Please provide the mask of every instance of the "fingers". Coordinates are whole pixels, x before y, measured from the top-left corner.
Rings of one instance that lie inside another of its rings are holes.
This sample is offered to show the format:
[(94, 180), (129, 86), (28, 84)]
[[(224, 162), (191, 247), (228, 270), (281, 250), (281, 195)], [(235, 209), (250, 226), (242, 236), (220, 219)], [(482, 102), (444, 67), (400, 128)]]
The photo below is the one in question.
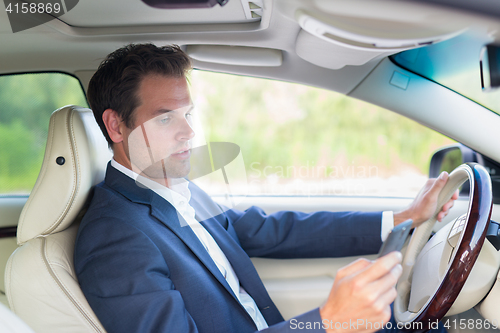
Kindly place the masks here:
[[(338, 271), (327, 302), (320, 309), (320, 317), (331, 322), (338, 322), (340, 323), (354, 321), (361, 318), (368, 322), (386, 322), (390, 319), (391, 313), (390, 305), (394, 300), (396, 296), (396, 292), (395, 285), (401, 274), (402, 270), (400, 263), (402, 257), (400, 252), (393, 252), (372, 262), (365, 259), (358, 260)], [(336, 332), (331, 326), (326, 332)]]
[(436, 217), (436, 219), (437, 221), (442, 222), (443, 218), (447, 215), (445, 212), (440, 212)]
[(450, 199), (447, 203), (444, 204), (441, 210), (444, 212), (447, 212), (452, 206), (453, 208), (454, 202), (454, 200)]
[(435, 194), (437, 198), (437, 196), (442, 189), (445, 185), (447, 181), (449, 176), (447, 172), (445, 171), (443, 171), (438, 178), (434, 180), (434, 182), (431, 187), (429, 191), (431, 193)]
[(373, 264), (373, 262), (363, 258), (361, 258), (342, 268), (337, 271), (337, 278), (342, 278), (359, 272), (360, 271)]
[[(435, 191), (440, 190), (436, 193), (438, 194), (442, 189), (446, 183), (449, 177), (448, 172), (444, 171), (440, 174), (439, 178), (435, 179), (434, 183), (432, 186), (430, 191)], [(442, 211), (447, 211), (453, 206), (453, 202), (458, 199), (459, 195), (459, 190), (457, 189), (453, 194), (448, 202), (444, 205), (443, 206)]]
[(394, 300), (396, 296), (395, 287), (402, 273), (402, 266), (398, 263), (390, 272), (379, 279), (372, 282), (370, 288), (378, 292), (374, 296), (376, 301), (380, 301), (383, 304), (391, 304)]
[(392, 287), (392, 288), (380, 296), (377, 300), (373, 305), (374, 309), (378, 310), (380, 312), (381, 320), (381, 321), (386, 322), (390, 320), (391, 316), (391, 309), (390, 304), (393, 303), (397, 296), (397, 293), (396, 288)]
[(382, 321), (386, 322), (390, 319), (391, 315), (391, 311), (390, 304), (393, 303), (397, 296), (397, 291), (395, 287), (398, 280), (402, 273), (402, 269), (401, 265), (397, 265), (391, 272), (391, 274), (389, 274), (382, 279), (375, 282), (373, 288), (378, 291), (379, 289), (380, 293), (375, 300), (372, 305), (373, 309), (378, 312), (381, 317)]
[(383, 276), (379, 279), (372, 282), (370, 288), (373, 291), (372, 298), (373, 301), (371, 306), (378, 315), (381, 321), (386, 322), (390, 320), (391, 315), (391, 311), (390, 304), (393, 303), (397, 296), (397, 292), (395, 287), (402, 273), (402, 266), (398, 264), (392, 268), (389, 273)]
[(436, 219), (440, 222), (448, 215), (449, 211), (450, 208), (453, 207), (453, 202), (449, 203), (448, 203), (444, 206), (443, 207), (441, 211), (437, 214)]
[(437, 220), (441, 222), (444, 217), (448, 215), (449, 210), (454, 206), (454, 202), (457, 198), (458, 200), (459, 192), (460, 191), (456, 190), (448, 202), (444, 204), (441, 210), (438, 214), (436, 218), (437, 218)]
[[(395, 299), (397, 295), (395, 286), (402, 273), (401, 256), (401, 252), (392, 252), (387, 255), (377, 260), (368, 268), (356, 277), (356, 284), (354, 288), (355, 295), (361, 293), (365, 301), (367, 306), (371, 308), (375, 315), (383, 321), (389, 320), (391, 314), (390, 305)], [(362, 288), (355, 288), (358, 286), (362, 286)]]
[(371, 265), (359, 274), (358, 283), (362, 284), (366, 284), (384, 277), (393, 270), (396, 266), (400, 265), (402, 260), (402, 256), (400, 252), (394, 251), (378, 259)]

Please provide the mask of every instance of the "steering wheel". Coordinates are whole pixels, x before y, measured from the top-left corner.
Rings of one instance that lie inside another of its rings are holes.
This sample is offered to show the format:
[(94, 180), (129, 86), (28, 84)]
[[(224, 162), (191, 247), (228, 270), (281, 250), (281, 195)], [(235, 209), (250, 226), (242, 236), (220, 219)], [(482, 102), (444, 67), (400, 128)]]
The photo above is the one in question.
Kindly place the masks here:
[[(485, 168), (475, 163), (467, 163), (458, 167), (451, 173), (447, 182), (438, 197), (438, 207), (433, 217), (415, 229), (404, 256), (402, 266), (404, 270), (397, 286), (397, 295), (394, 305), (394, 315), (400, 325), (412, 331), (424, 331), (433, 327), (447, 314), (460, 293), (481, 251), (484, 242), (490, 219), (493, 201), (491, 180)], [(468, 212), (442, 228), (429, 240), (437, 216), (443, 205), (466, 180), (470, 181), (470, 191)], [(476, 303), (482, 299), (482, 294)]]

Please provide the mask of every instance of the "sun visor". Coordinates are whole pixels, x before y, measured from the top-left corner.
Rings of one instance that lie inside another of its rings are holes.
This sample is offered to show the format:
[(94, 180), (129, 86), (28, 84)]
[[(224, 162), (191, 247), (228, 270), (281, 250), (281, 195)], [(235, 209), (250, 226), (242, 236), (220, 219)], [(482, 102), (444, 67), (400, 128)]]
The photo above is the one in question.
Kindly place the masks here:
[(439, 27), (429, 27), (421, 29), (420, 24), (415, 22), (390, 21), (386, 19), (347, 16), (334, 14), (314, 13), (300, 9), (296, 11), (295, 18), (302, 29), (299, 33), (296, 42), (296, 52), (302, 59), (319, 66), (331, 69), (339, 69), (347, 65), (362, 65), (372, 60), (377, 59), (406, 50), (434, 43), (454, 37), (464, 31), (455, 29), (444, 30)]
[(331, 43), (320, 38), (304, 30), (301, 30), (298, 35), (296, 42), (296, 52), (298, 56), (312, 64), (325, 68), (337, 70), (349, 65), (359, 66), (365, 64), (371, 60), (392, 54), (393, 52), (373, 50), (358, 50), (335, 43)]
[(187, 45), (186, 50), (187, 54), (196, 61), (220, 64), (242, 66), (267, 67), (280, 67), (283, 59), (281, 50), (262, 48), (238, 46), (212, 45)]

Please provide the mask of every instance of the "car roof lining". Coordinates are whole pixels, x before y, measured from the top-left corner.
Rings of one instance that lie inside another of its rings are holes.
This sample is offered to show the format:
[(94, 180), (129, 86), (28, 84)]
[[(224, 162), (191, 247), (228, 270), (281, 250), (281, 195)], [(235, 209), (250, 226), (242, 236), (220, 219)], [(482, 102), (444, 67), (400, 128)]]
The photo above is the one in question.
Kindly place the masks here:
[[(0, 73), (35, 71), (64, 71), (76, 74), (83, 71), (95, 71), (99, 64), (108, 53), (128, 43), (152, 42), (158, 45), (169, 44), (178, 44), (185, 48), (188, 45), (224, 45), (268, 48), (283, 51), (283, 65), (273, 68), (230, 65), (193, 61), (195, 68), (206, 70), (298, 82), (346, 93), (354, 87), (371, 71), (378, 61), (361, 66), (347, 66), (339, 70), (326, 69), (312, 64), (298, 57), (295, 52), (295, 40), (301, 29), (296, 21), (286, 16), (276, 14), (271, 21), (271, 16), (264, 16), (260, 22), (252, 22), (243, 24), (211, 25), (212, 30), (225, 29), (221, 32), (206, 32), (207, 25), (191, 25), (171, 26), (142, 27), (144, 33), (138, 28), (126, 28), (136, 32), (132, 35), (121, 28), (94, 28), (99, 35), (83, 31), (90, 29), (71, 27), (56, 19), (43, 25), (13, 34), (8, 27), (6, 13), (2, 11), (0, 15), (0, 37), (3, 43), (11, 52), (1, 51)], [(281, 35), (283, 29), (289, 32)], [(194, 32), (184, 32), (190, 29)], [(185, 31), (180, 34), (177, 30)], [(237, 34), (233, 33), (239, 29)]]

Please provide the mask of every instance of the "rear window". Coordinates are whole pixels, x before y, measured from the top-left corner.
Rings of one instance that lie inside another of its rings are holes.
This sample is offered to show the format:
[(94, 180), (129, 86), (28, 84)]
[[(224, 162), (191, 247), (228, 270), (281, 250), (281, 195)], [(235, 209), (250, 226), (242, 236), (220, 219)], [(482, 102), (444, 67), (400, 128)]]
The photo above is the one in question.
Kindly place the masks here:
[(63, 106), (71, 104), (88, 107), (81, 84), (75, 77), (61, 73), (37, 73), (33, 74), (0, 75), (0, 195), (19, 195), (29, 194), (35, 183), (41, 166), (45, 149), (50, 116), (53, 111)]

